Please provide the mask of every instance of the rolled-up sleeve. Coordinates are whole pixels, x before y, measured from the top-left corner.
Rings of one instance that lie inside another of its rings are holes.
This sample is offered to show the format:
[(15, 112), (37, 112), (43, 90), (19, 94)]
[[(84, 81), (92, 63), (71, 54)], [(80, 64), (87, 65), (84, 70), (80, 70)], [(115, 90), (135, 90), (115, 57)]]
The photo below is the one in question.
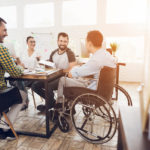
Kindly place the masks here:
[(101, 69), (105, 66), (111, 67), (115, 68), (116, 66), (114, 59), (106, 50), (100, 49), (102, 50), (97, 50), (89, 60), (87, 63), (81, 66), (72, 68), (72, 70), (70, 71), (73, 77), (81, 77), (85, 76), (94, 75), (96, 79), (97, 78), (98, 78), (99, 73)]
[(70, 71), (73, 77), (82, 77), (91, 75), (96, 74), (99, 69), (99, 67), (96, 62), (96, 60), (91, 59), (90, 61), (85, 64), (81, 66), (79, 66), (73, 67), (71, 71)]
[(8, 51), (5, 47), (1, 47), (0, 52), (0, 65), (2, 66), (3, 70), (4, 70), (10, 74), (10, 76), (14, 77), (18, 77), (22, 75), (23, 71), (23, 68), (18, 66), (17, 67), (13, 60)]

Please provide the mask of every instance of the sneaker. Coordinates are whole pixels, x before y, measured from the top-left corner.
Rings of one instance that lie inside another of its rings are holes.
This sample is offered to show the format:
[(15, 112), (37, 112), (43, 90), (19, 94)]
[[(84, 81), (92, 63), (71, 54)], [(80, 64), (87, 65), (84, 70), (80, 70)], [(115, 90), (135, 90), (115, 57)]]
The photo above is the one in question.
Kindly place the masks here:
[(38, 110), (42, 112), (46, 109), (45, 105), (38, 105), (37, 107), (37, 111)]
[[(42, 112), (45, 111), (46, 107), (47, 106), (40, 104), (42, 105), (38, 105), (37, 107), (37, 111), (38, 110)], [(53, 101), (49, 107), (49, 109), (53, 108), (55, 104), (55, 101)]]
[(15, 140), (16, 138), (11, 129), (7, 130), (9, 131), (5, 131), (5, 133), (8, 141), (9, 140)]

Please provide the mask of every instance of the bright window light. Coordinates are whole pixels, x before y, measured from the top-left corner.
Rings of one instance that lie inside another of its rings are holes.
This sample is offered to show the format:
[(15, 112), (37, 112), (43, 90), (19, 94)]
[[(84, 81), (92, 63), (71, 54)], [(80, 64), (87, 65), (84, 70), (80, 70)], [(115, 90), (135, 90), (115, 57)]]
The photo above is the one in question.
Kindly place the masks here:
[(54, 4), (52, 3), (44, 3), (39, 4), (30, 4), (25, 6), (25, 27), (29, 28), (36, 27), (47, 27), (54, 26)]
[(0, 7), (0, 17), (2, 17), (7, 23), (7, 27), (10, 28), (17, 28), (17, 24), (16, 11), (16, 6), (3, 6), (5, 7)]
[(118, 48), (116, 52), (116, 56), (118, 57), (119, 61), (124, 62), (140, 62), (138, 61), (142, 62), (144, 59), (144, 36), (139, 36), (137, 37), (110, 37), (106, 38), (106, 47), (109, 48), (110, 48), (110, 43), (113, 43), (114, 42), (118, 44)]
[(63, 4), (63, 14), (62, 12), (63, 18), (63, 25), (94, 25), (96, 24), (97, 14), (97, 0), (72, 0), (70, 1), (64, 1)]
[(107, 0), (106, 18), (106, 23), (144, 23), (146, 18), (146, 4), (147, 0)]

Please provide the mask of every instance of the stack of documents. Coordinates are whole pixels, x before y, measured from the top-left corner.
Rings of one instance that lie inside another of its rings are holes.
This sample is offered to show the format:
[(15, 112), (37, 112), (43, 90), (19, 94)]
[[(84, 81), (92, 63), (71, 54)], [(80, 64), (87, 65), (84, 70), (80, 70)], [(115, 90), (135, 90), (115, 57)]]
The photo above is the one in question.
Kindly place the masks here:
[(55, 68), (56, 68), (55, 63), (49, 61), (41, 60), (40, 59), (39, 64), (45, 65), (46, 67)]
[(25, 69), (23, 74), (26, 75), (47, 75), (56, 71), (56, 70), (60, 70), (59, 69), (55, 69), (45, 70), (40, 70), (40, 68), (38, 68), (36, 69), (31, 71), (27, 69)]

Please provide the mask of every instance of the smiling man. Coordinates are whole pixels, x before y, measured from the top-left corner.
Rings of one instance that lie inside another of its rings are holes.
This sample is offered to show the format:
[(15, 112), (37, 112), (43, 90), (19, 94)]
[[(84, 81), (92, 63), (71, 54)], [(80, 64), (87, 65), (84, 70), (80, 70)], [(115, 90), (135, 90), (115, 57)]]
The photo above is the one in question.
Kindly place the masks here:
[[(0, 18), (0, 90), (8, 89), (7, 88), (7, 87), (4, 77), (5, 72), (7, 72), (13, 77), (18, 77), (22, 75), (23, 71), (21, 67), (17, 66), (16, 65), (9, 53), (7, 48), (2, 45), (2, 44), (4, 41), (4, 39), (7, 35), (6, 21), (4, 19)], [(7, 114), (8, 117), (12, 124), (13, 123), (14, 123), (19, 112), (24, 104), (23, 103), (21, 104), (16, 104), (12, 106), (10, 110)], [(0, 139), (4, 139), (9, 138), (14, 139), (15, 137), (11, 130), (8, 126), (1, 124), (0, 125)], [(20, 91), (21, 95), (22, 95), (23, 101), (24, 102), (26, 98), (26, 94), (22, 91)], [(1, 104), (1, 99), (0, 102)]]
[(1, 18), (0, 19), (0, 43), (3, 43), (4, 41), (4, 39), (7, 35), (8, 37), (6, 26), (5, 27), (6, 21)]
[[(76, 61), (74, 53), (68, 48), (69, 38), (68, 34), (63, 32), (62, 32), (58, 34), (58, 41), (57, 39), (58, 48), (52, 52), (50, 56), (49, 61), (54, 62), (56, 66), (56, 68), (63, 69), (64, 72), (69, 72), (69, 71), (76, 63)], [(48, 86), (48, 92), (49, 98), (48, 96), (49, 102), (49, 108), (53, 107), (55, 102), (53, 90), (57, 90), (58, 86), (59, 79), (54, 79), (56, 80), (51, 81)], [(32, 90), (42, 97), (45, 98), (45, 96), (44, 83), (38, 81), (33, 84), (32, 85)], [(45, 106), (44, 105), (41, 105), (37, 106), (37, 108), (39, 111), (43, 111), (45, 110)]]

